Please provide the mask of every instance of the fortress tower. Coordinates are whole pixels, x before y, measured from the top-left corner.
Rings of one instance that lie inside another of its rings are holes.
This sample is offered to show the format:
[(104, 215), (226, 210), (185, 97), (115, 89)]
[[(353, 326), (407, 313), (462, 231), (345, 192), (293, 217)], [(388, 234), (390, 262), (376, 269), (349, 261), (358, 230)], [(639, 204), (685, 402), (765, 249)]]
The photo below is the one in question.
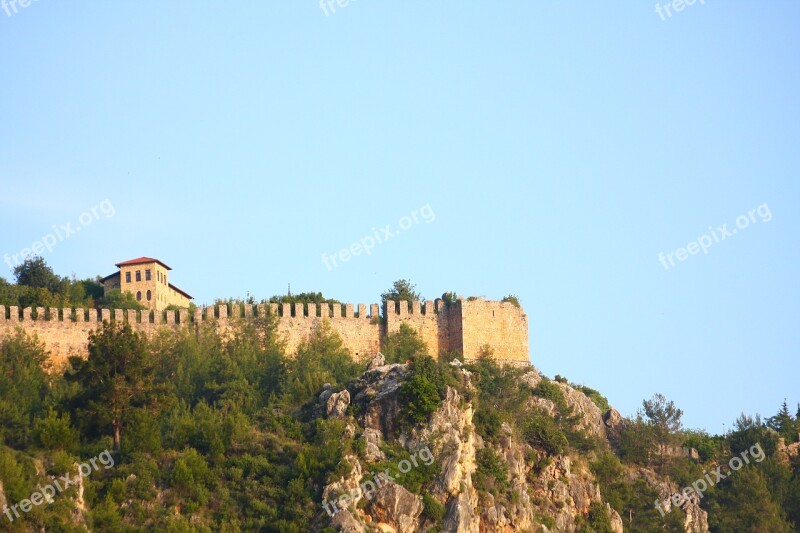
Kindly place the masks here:
[(146, 257), (141, 257), (136, 259), (121, 262), (116, 264), (120, 271), (105, 277), (102, 281), (105, 291), (118, 290), (132, 294), (138, 302), (153, 311), (160, 311), (170, 306), (183, 307), (188, 307), (193, 297), (168, 282), (168, 272), (172, 269), (158, 259)]

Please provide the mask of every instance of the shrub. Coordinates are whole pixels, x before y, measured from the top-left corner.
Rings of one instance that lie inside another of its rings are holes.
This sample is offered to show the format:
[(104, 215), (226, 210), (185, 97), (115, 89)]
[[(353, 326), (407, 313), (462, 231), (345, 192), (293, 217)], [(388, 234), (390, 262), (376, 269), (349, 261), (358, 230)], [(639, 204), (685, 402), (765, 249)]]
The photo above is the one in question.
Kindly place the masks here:
[(70, 417), (68, 413), (61, 415), (50, 409), (46, 417), (37, 419), (34, 425), (33, 431), (35, 439), (38, 445), (45, 449), (58, 450), (73, 451), (77, 448), (78, 440), (78, 431), (71, 426)]
[[(502, 458), (491, 448), (486, 447), (477, 451), (476, 456), (477, 469), (479, 473), (494, 480), (494, 485), (502, 492), (508, 491), (510, 487), (507, 476), (506, 465)], [(491, 484), (485, 482), (488, 480), (482, 480), (484, 485), (484, 490), (488, 490)]]
[(599, 502), (593, 502), (590, 507), (587, 519), (587, 524), (594, 533), (613, 533), (613, 531), (608, 513), (604, 505)]
[(608, 400), (598, 391), (589, 387), (585, 386), (575, 386), (575, 388), (580, 391), (588, 397), (602, 412), (606, 412), (610, 407)]
[(440, 523), (444, 517), (445, 513), (445, 506), (439, 502), (427, 493), (422, 495), (424, 508), (422, 514), (436, 523)]
[(563, 455), (569, 446), (566, 437), (557, 424), (552, 418), (542, 413), (535, 413), (522, 423), (522, 430), (525, 440), (532, 446), (543, 450), (550, 455)]
[(545, 378), (544, 377), (532, 391), (533, 395), (552, 401), (555, 405), (559, 413), (564, 416), (568, 415), (570, 410), (567, 404), (562, 391), (555, 383)]
[(515, 294), (511, 294), (506, 296), (500, 301), (510, 303), (517, 307), (517, 308), (521, 308), (521, 305), (518, 296), (514, 295)]
[(402, 384), (400, 389), (399, 398), (401, 403), (404, 407), (402, 413), (406, 423), (413, 425), (427, 421), (428, 417), (438, 408), (441, 403), (441, 396), (436, 386), (426, 375), (419, 373), (414, 373), (411, 377)]

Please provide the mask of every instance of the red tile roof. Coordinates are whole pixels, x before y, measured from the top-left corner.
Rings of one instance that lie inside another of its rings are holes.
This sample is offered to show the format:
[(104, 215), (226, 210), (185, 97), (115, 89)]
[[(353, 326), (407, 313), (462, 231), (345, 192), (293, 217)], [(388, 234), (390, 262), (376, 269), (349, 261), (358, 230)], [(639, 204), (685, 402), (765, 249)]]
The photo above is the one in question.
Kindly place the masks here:
[(169, 283), (168, 286), (180, 294), (188, 298), (189, 299), (193, 299), (193, 297), (192, 296), (173, 285), (174, 284)]
[(116, 264), (117, 267), (128, 266), (140, 264), (151, 263), (157, 263), (163, 266), (168, 270), (173, 270), (169, 266), (160, 261), (160, 260), (148, 257), (140, 257), (138, 258), (121, 262)]

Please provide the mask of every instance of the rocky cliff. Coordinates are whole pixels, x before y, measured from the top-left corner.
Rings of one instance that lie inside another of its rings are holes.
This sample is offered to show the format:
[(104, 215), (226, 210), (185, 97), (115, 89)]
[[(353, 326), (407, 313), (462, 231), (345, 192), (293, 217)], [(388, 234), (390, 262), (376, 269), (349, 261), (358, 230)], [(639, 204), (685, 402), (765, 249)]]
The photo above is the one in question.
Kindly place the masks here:
[[(475, 376), (457, 361), (450, 363), (461, 382), (458, 386), (447, 386), (440, 404), (426, 422), (408, 427), (402, 424), (401, 386), (410, 373), (409, 365), (381, 365), (379, 360), (346, 390), (338, 393), (323, 391), (318, 401), (318, 410), (330, 418), (342, 418), (347, 424), (347, 430), (363, 442), (357, 454), (347, 456), (347, 474), (325, 486), (323, 497), (326, 502), (338, 502), (337, 512), (322, 513), (322, 521), (336, 530), (351, 532), (381, 531), (386, 532), (444, 531), (469, 533), (522, 531), (547, 532), (596, 531), (586, 526), (590, 514), (603, 514), (607, 529), (616, 533), (627, 530), (622, 518), (604, 499), (600, 486), (590, 470), (588, 455), (575, 452), (554, 455), (529, 444), (510, 423), (502, 423), (491, 443), (480, 436), (475, 424), (475, 406), (471, 399)], [(606, 414), (583, 393), (566, 384), (558, 383), (565, 401), (573, 415), (576, 429), (609, 449), (609, 439), (621, 419), (616, 411)], [(643, 480), (666, 498), (678, 489), (675, 485), (646, 469), (630, 470), (627, 475)], [(495, 468), (495, 478), (501, 480), (504, 490), (496, 491), (477, 486), (480, 457)], [(695, 504), (685, 510), (685, 532), (708, 532), (704, 511)], [(530, 396), (531, 407), (553, 417), (557, 415), (558, 405), (552, 399)], [(543, 378), (532, 368), (517, 381), (517, 387), (535, 389)], [(421, 485), (406, 480), (417, 475), (415, 469), (437, 467), (431, 478)], [(431, 464), (423, 466), (420, 458), (429, 458)]]

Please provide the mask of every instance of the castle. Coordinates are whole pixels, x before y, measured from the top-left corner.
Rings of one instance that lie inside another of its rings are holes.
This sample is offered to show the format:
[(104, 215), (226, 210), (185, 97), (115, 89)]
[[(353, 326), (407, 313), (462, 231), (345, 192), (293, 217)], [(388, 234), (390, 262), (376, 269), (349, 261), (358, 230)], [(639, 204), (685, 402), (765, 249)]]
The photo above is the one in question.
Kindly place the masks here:
[[(191, 314), (187, 307), (191, 296), (168, 283), (166, 274), (170, 267), (155, 259), (141, 258), (117, 264), (121, 271), (104, 279), (104, 286), (135, 293), (137, 300), (148, 303), (146, 310), (127, 310), (93, 309), (0, 307), (0, 338), (12, 335), (19, 328), (36, 335), (49, 351), (53, 362), (59, 366), (71, 355), (87, 355), (88, 335), (104, 321), (127, 322), (133, 329), (150, 337), (160, 328), (183, 329), (196, 332), (204, 324), (210, 324), (223, 334), (227, 333), (236, 320), (248, 320), (267, 314), (277, 317), (277, 331), (286, 342), (287, 353), (292, 354), (314, 329), (325, 320), (339, 336), (356, 360), (369, 360), (381, 349), (381, 342), (387, 335), (397, 332), (402, 324), (406, 324), (418, 332), (432, 355), (458, 350), (466, 360), (477, 358), (483, 347), (488, 345), (497, 361), (518, 364), (529, 364), (527, 316), (520, 307), (510, 302), (489, 301), (479, 298), (458, 299), (453, 301), (388, 301), (384, 305), (346, 304), (226, 304), (195, 308)], [(184, 309), (166, 309), (170, 304)]]
[(138, 303), (154, 311), (160, 311), (170, 306), (181, 307), (188, 307), (190, 302), (193, 298), (185, 292), (168, 282), (168, 272), (171, 268), (159, 260), (147, 257), (141, 257), (136, 259), (120, 262), (115, 265), (120, 271), (105, 277), (101, 280), (105, 291), (118, 290), (132, 294)]

